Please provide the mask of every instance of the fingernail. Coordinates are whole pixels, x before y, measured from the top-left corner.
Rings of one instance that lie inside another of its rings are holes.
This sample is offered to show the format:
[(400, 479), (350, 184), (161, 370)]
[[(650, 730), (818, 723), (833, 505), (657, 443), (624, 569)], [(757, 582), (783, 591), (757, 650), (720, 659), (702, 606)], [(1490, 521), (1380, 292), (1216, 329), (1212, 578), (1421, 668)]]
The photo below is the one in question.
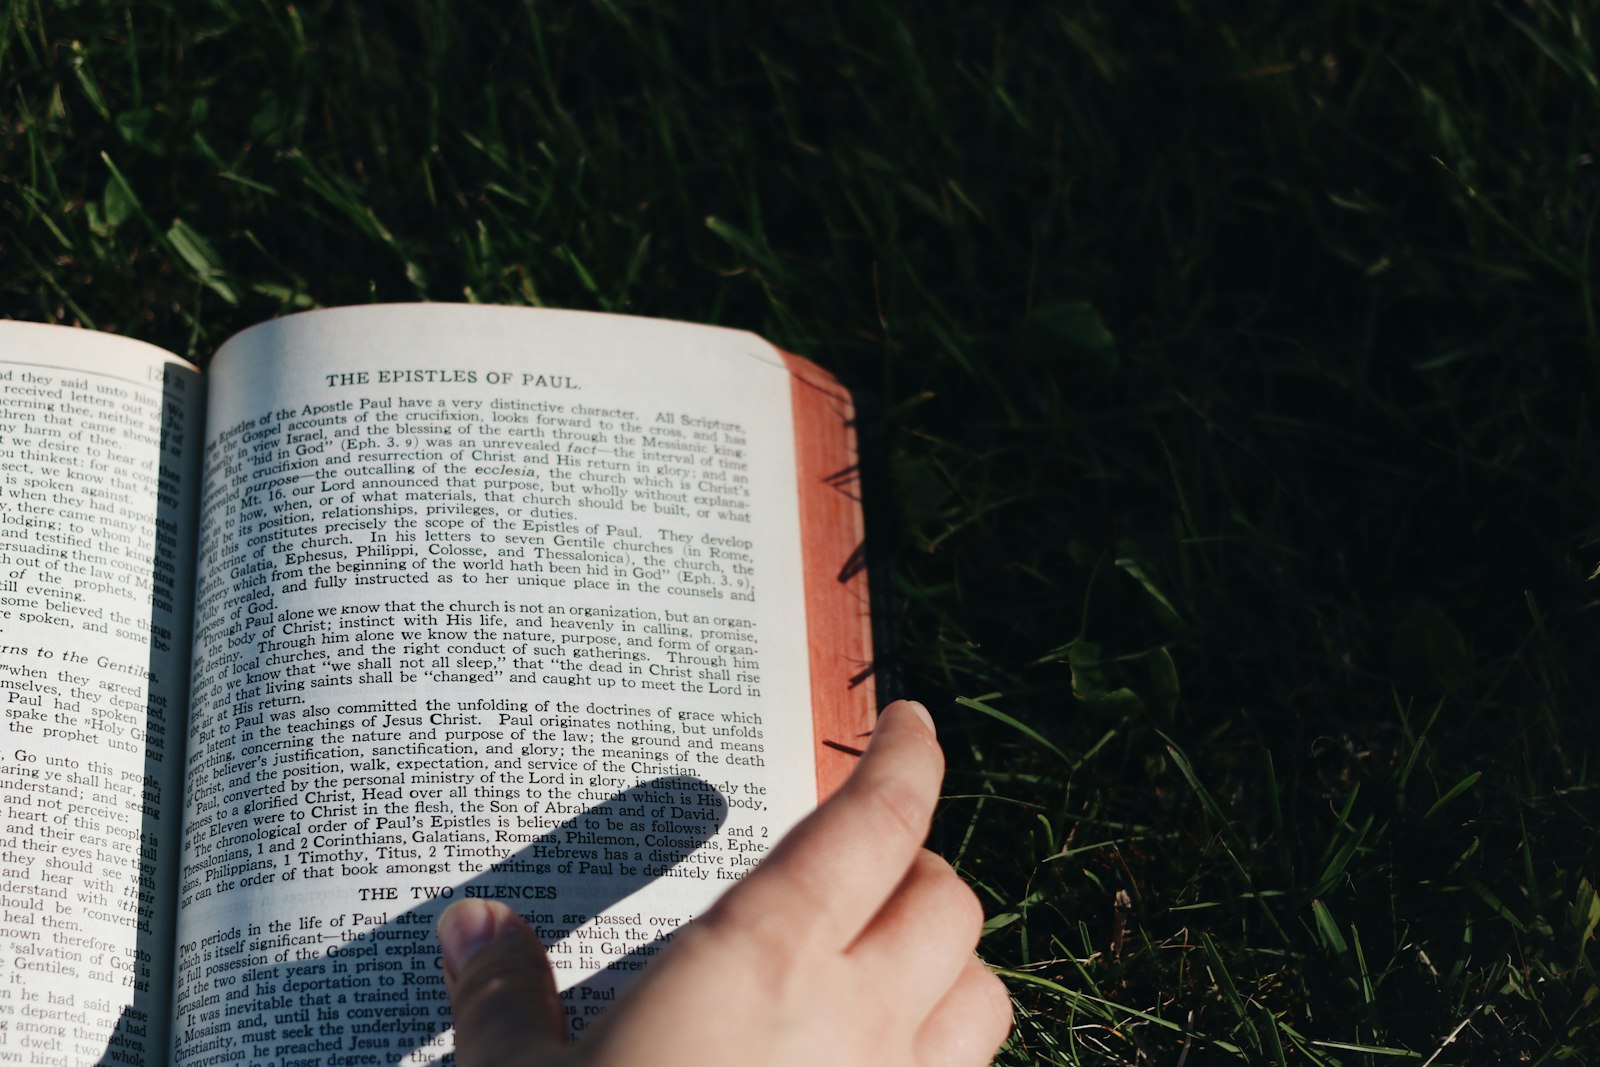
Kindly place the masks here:
[(458, 975), (468, 962), (494, 938), (496, 920), (495, 909), (485, 901), (468, 900), (452, 904), (440, 917), (437, 924), (437, 935), (443, 955), (445, 968), (451, 975)]
[(926, 725), (931, 733), (938, 734), (930, 713), (924, 705), (919, 702), (913, 701), (904, 701), (922, 720)]

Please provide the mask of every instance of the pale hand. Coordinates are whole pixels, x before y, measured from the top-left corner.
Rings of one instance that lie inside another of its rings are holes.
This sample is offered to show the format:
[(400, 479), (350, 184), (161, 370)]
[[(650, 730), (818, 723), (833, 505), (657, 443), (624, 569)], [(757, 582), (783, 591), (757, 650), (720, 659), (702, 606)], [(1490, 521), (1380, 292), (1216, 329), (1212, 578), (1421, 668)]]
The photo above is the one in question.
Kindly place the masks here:
[(1012, 1008), (1003, 985), (973, 954), (983, 918), (978, 900), (943, 859), (922, 848), (942, 777), (943, 759), (930, 718), (920, 704), (899, 701), (883, 711), (861, 764), (840, 791), (794, 829), (747, 877), (687, 927), (576, 1047), (567, 1043), (564, 1011), (542, 946), (530, 928), (505, 904), (469, 899), (449, 907), (439, 922), (460, 1067), (802, 1067), (974, 1067), (988, 1063), (1010, 1028)]

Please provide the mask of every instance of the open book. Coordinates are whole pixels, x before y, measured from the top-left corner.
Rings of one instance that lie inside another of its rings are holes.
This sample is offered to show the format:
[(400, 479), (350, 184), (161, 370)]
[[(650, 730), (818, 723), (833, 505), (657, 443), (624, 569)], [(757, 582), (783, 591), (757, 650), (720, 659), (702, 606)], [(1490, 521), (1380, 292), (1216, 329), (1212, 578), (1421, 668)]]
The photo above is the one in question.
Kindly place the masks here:
[(159, 348), (93, 331), (0, 322), (0, 688), (6, 756), (0, 760), (0, 1063), (424, 1063), (450, 1051), (449, 1011), (431, 926), (441, 907), (466, 895), (505, 900), (528, 917), (549, 946), (574, 1033), (593, 1023), (621, 986), (847, 773), (871, 721), (870, 640), (849, 396), (821, 370), (746, 333), (646, 319), (527, 309), (421, 305), (331, 309), (258, 325), (227, 342), (204, 374)]

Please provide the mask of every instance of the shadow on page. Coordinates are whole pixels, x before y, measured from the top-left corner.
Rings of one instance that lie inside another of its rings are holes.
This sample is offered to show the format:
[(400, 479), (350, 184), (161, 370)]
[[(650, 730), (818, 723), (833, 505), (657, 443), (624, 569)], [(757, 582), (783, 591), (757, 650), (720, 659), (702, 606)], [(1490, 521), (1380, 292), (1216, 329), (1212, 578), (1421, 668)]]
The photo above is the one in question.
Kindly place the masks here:
[(560, 824), (462, 883), (360, 891), (361, 905), (338, 915), (285, 915), (260, 924), (247, 921), (179, 946), (174, 1063), (182, 1067), (226, 1063), (430, 1063), (446, 1053), (451, 1019), (433, 930), (438, 914), (455, 899), (499, 899), (527, 917), (548, 947), (559, 985), (568, 985), (572, 974), (588, 975), (562, 993), (573, 1032), (580, 1034), (669, 938), (676, 919), (655, 918), (646, 910), (615, 909), (603, 924), (591, 920), (659, 878), (710, 879), (722, 856), (713, 838), (727, 817), (727, 799), (711, 784), (692, 777), (666, 777), (643, 782)]

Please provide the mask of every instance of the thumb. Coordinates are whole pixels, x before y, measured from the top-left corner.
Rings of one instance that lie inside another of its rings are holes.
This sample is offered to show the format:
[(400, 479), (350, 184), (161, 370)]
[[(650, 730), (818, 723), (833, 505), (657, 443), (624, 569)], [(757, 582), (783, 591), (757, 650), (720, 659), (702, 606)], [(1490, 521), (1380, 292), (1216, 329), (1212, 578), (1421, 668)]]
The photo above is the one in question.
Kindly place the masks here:
[(566, 1046), (566, 1016), (557, 993), (552, 970), (540, 940), (516, 912), (501, 903), (469, 898), (452, 904), (438, 919), (437, 932), (444, 960), (444, 979), (451, 998), (455, 1027), (456, 1063), (461, 1067), (499, 1067), (510, 1064), (541, 1065), (554, 1063)]

